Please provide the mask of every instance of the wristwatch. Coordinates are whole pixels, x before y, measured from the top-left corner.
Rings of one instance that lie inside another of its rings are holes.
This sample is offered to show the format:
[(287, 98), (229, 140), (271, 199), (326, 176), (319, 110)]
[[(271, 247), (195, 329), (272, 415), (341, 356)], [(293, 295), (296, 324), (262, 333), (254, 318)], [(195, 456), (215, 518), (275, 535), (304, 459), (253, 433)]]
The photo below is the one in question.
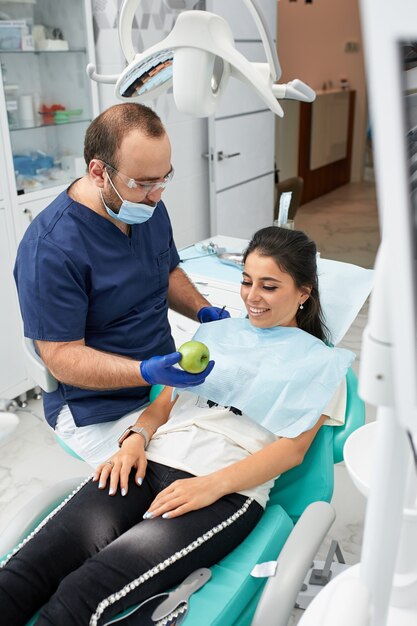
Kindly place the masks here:
[(125, 439), (131, 435), (132, 433), (136, 433), (141, 435), (144, 438), (145, 444), (144, 448), (146, 449), (149, 443), (149, 436), (145, 428), (138, 426), (134, 425), (130, 425), (124, 432), (118, 440), (118, 444), (120, 448)]

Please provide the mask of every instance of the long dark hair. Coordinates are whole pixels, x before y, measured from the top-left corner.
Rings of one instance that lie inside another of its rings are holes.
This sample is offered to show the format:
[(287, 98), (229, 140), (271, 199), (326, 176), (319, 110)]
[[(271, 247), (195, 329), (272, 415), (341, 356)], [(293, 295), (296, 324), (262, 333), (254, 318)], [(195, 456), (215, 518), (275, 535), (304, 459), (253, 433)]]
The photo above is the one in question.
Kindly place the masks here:
[(296, 321), (299, 328), (326, 342), (329, 338), (329, 332), (324, 322), (318, 288), (317, 264), (316, 259), (317, 250), (316, 245), (304, 232), (272, 226), (261, 229), (255, 233), (244, 253), (244, 263), (250, 253), (255, 252), (259, 255), (272, 258), (280, 269), (291, 276), (297, 288), (310, 287), (311, 291), (308, 299), (304, 302), (303, 309), (299, 309), (296, 314)]

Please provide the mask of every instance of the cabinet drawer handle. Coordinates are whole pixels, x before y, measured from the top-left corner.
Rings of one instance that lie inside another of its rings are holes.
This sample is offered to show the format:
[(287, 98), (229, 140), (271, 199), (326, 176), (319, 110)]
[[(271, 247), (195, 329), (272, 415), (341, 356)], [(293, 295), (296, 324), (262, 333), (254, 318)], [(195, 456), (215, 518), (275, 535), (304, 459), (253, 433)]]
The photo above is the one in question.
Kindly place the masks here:
[(27, 215), (28, 217), (29, 222), (32, 222), (33, 218), (33, 215), (31, 210), (27, 208), (26, 207), (23, 211), (23, 213)]

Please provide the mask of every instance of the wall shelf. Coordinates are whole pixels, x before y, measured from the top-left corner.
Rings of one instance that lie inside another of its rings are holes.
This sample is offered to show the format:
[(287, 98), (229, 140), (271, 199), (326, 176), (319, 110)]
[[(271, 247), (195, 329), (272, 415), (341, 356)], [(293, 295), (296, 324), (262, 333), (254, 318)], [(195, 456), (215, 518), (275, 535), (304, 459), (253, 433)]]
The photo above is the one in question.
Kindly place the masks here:
[(71, 48), (73, 49), (63, 50), (14, 50), (0, 49), (0, 56), (5, 54), (10, 55), (8, 54), (17, 55), (51, 55), (77, 53), (85, 53), (87, 52), (86, 48)]
[(66, 126), (70, 124), (90, 123), (91, 118), (82, 118), (65, 122), (46, 124), (37, 124), (28, 127), (24, 127), (10, 128), (11, 133), (15, 132), (32, 130), (37, 129), (54, 128), (56, 129), (62, 126)]

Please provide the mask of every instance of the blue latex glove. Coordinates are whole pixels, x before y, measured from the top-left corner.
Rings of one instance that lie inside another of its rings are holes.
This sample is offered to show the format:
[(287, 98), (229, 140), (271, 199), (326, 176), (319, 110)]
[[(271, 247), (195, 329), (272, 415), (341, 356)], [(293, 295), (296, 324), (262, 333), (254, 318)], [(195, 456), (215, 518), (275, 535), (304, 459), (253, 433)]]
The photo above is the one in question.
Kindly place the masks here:
[(181, 369), (172, 367), (181, 360), (182, 356), (180, 352), (175, 352), (164, 356), (155, 356), (141, 362), (140, 367), (141, 374), (144, 380), (151, 385), (160, 384), (180, 388), (199, 385), (203, 383), (205, 379), (210, 373), (214, 366), (214, 361), (210, 361), (204, 371), (198, 374), (192, 374)]
[(198, 321), (201, 323), (215, 321), (227, 318), (231, 318), (229, 312), (223, 308), (212, 306), (205, 306), (200, 309), (197, 314)]

